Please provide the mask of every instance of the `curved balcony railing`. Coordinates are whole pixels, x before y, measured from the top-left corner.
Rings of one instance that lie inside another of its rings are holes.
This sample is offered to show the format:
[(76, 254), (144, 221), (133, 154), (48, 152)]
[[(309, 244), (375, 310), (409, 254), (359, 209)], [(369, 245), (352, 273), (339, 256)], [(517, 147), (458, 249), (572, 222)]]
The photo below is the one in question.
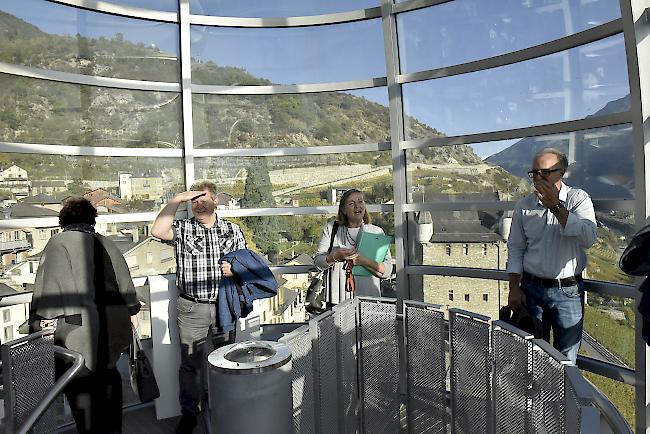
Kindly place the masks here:
[[(282, 338), (292, 349), (294, 432), (334, 433), (355, 432), (394, 433), (447, 432), (449, 428), (456, 433), (483, 432), (488, 434), (527, 433), (631, 433), (629, 426), (609, 401), (584, 379), (576, 367), (548, 344), (502, 322), (466, 311), (451, 309), (446, 321), (442, 307), (425, 303), (406, 301), (402, 312), (398, 312), (395, 299), (359, 298), (339, 305)], [(607, 423), (601, 431), (601, 421)]]

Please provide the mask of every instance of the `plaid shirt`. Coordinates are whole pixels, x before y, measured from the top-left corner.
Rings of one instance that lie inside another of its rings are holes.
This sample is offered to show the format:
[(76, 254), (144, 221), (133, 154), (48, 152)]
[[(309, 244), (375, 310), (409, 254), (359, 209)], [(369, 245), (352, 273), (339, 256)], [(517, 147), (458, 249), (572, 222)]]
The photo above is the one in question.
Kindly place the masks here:
[(172, 243), (175, 247), (177, 264), (176, 283), (179, 290), (193, 297), (205, 300), (216, 300), (220, 281), (222, 276), (219, 261), (222, 256), (232, 251), (247, 248), (243, 234), (239, 226), (231, 222), (221, 219), (217, 216), (214, 226), (209, 228), (205, 227), (193, 218), (174, 221), (172, 225), (174, 236)]

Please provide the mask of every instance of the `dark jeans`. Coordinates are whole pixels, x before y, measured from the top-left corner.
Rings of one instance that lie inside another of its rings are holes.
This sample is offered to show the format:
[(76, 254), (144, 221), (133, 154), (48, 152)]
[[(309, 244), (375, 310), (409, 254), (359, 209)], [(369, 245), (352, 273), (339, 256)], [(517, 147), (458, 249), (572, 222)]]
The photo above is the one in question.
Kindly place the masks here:
[(224, 332), (219, 332), (216, 327), (216, 306), (212, 304), (197, 303), (180, 297), (177, 300), (177, 322), (180, 336), (181, 356), (181, 363), (179, 371), (179, 384), (180, 388), (179, 403), (184, 414), (199, 414), (204, 375), (203, 367), (207, 358), (205, 345), (209, 336), (214, 349), (234, 342), (236, 331)]
[(529, 281), (524, 278), (520, 286), (526, 297), (526, 307), (531, 315), (542, 322), (543, 332), (543, 337), (546, 341), (550, 341), (550, 330), (553, 329), (553, 346), (575, 363), (581, 342), (583, 327), (584, 298), (583, 281), (574, 286), (562, 287), (558, 286), (547, 288)]
[[(95, 372), (91, 372), (84, 367), (80, 376), (75, 378), (65, 387), (64, 392), (69, 404), (79, 434), (113, 434), (122, 432), (122, 379), (117, 369), (100, 369)], [(57, 365), (57, 374), (63, 372)]]

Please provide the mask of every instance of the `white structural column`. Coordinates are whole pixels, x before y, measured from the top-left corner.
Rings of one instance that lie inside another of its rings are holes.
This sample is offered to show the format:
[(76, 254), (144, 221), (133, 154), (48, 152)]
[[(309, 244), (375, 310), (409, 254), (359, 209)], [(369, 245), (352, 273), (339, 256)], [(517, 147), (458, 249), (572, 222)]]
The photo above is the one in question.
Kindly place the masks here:
[(184, 149), (184, 160), (186, 189), (189, 190), (195, 179), (195, 174), (193, 136), (193, 122), (191, 68), (191, 44), (190, 9), (189, 0), (179, 0), (179, 13), (180, 55), (181, 77), (182, 107), (182, 125)]
[(150, 300), (151, 330), (153, 345), (153, 358), (154, 374), (158, 383), (161, 396), (155, 400), (156, 419), (164, 419), (180, 415), (181, 411), (178, 398), (179, 394), (179, 380), (180, 352), (179, 337), (176, 319), (176, 287), (174, 283), (174, 275), (160, 276), (148, 276), (150, 291)]

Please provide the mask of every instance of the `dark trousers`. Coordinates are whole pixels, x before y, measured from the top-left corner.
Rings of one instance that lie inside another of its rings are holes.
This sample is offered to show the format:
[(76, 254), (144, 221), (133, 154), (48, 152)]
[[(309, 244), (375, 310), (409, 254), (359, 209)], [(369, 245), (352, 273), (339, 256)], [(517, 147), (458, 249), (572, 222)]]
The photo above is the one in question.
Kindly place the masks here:
[(179, 371), (179, 384), (180, 388), (179, 403), (184, 414), (199, 414), (201, 397), (204, 389), (203, 381), (205, 374), (203, 367), (207, 359), (206, 350), (207, 339), (210, 338), (213, 348), (215, 349), (234, 342), (235, 338), (235, 330), (228, 332), (219, 332), (216, 327), (216, 308), (215, 304), (198, 303), (179, 297), (177, 301), (177, 322), (180, 336), (181, 358), (181, 363)]
[(79, 434), (113, 434), (122, 432), (122, 382), (120, 374), (116, 368), (99, 370), (95, 372), (91, 372), (84, 367), (80, 376), (76, 377), (65, 387), (64, 392), (69, 404)]

